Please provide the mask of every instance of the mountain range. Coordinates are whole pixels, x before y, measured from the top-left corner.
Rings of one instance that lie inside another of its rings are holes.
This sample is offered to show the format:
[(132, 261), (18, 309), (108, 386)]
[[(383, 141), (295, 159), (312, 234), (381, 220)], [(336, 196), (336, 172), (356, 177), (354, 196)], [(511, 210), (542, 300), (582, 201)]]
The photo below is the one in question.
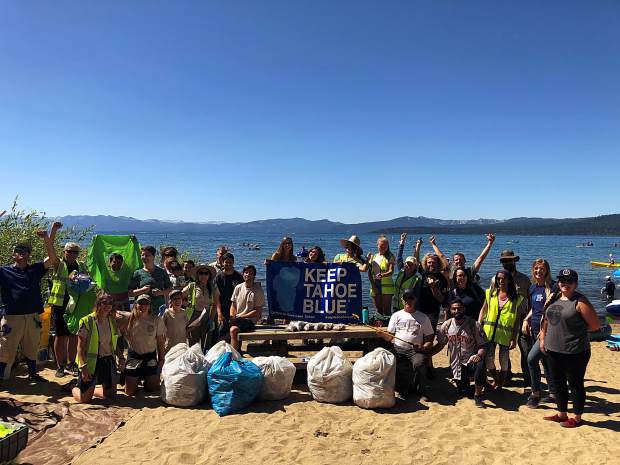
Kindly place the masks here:
[(92, 227), (95, 232), (135, 233), (146, 232), (179, 233), (277, 233), (281, 234), (306, 233), (396, 233), (401, 232), (420, 233), (467, 234), (479, 234), (489, 232), (504, 234), (531, 235), (620, 235), (620, 213), (602, 216), (582, 218), (541, 218), (521, 217), (504, 220), (488, 219), (458, 220), (446, 220), (420, 216), (416, 217), (405, 216), (388, 220), (348, 224), (325, 219), (319, 220), (309, 220), (302, 218), (270, 219), (245, 222), (189, 222), (153, 219), (140, 220), (132, 217), (118, 216), (66, 216), (59, 218), (65, 225), (80, 228)]

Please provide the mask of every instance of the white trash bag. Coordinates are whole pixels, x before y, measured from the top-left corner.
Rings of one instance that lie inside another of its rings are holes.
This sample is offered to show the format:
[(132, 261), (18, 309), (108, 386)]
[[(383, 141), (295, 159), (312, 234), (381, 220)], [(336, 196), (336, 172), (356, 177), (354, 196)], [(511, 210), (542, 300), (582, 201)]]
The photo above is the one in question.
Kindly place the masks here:
[(161, 399), (168, 404), (181, 407), (186, 407), (200, 404), (204, 400), (206, 393), (206, 374), (207, 364), (199, 343), (190, 348), (184, 343), (179, 343), (170, 349), (166, 355), (161, 375)]
[(290, 394), (294, 377), (296, 372), (294, 364), (288, 359), (278, 356), (261, 357), (252, 358), (252, 362), (256, 364), (261, 370), (264, 376), (261, 390), (258, 396), (258, 400), (281, 400), (287, 398)]
[(231, 345), (224, 341), (220, 341), (212, 347), (208, 351), (205, 356), (207, 364), (207, 371), (215, 362), (221, 355), (227, 352), (233, 352), (233, 357), (232, 355), (233, 360), (240, 360), (243, 358), (240, 353), (231, 346)]
[(353, 399), (355, 404), (362, 408), (370, 409), (381, 408), (392, 408), (395, 404), (395, 390), (396, 360), (395, 355), (383, 348), (377, 348), (356, 361), (353, 366), (352, 380), (353, 382)]
[(320, 402), (333, 403), (339, 403), (347, 401), (352, 398), (352, 365), (343, 352), (340, 347), (334, 346), (329, 347), (325, 347), (310, 359), (307, 366), (307, 383), (310, 391), (314, 399)]

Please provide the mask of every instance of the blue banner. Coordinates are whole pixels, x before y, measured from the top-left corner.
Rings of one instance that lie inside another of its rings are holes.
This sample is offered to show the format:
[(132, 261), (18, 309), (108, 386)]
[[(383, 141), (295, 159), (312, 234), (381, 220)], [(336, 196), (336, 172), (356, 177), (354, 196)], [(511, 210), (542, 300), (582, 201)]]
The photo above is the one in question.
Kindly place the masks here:
[[(362, 289), (360, 272), (355, 264), (349, 263), (336, 264), (296, 263), (267, 261), (267, 292), (269, 312), (272, 317), (313, 322), (331, 322), (352, 323), (361, 321), (362, 297)], [(353, 317), (354, 314), (358, 316), (359, 320)]]

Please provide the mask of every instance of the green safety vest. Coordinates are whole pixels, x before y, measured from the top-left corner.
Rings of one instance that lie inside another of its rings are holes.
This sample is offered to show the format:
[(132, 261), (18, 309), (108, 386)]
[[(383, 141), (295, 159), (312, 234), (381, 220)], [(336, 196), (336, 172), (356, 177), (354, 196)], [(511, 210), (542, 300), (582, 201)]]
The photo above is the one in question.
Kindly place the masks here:
[[(99, 337), (95, 314), (91, 313), (80, 320), (80, 328), (84, 323), (90, 335), (87, 352), (87, 367), (90, 374), (94, 376), (98, 356), (99, 344)], [(112, 348), (112, 352), (115, 353), (118, 337), (118, 333), (114, 321), (112, 317), (108, 317), (111, 332)], [(77, 355), (76, 358), (76, 362), (79, 366), (79, 360)]]
[[(381, 294), (394, 294), (395, 292), (394, 284), (392, 276), (389, 276), (381, 278), (380, 283), (381, 288), (380, 289)], [(384, 256), (377, 254), (372, 256), (369, 262), (371, 265), (370, 269), (372, 270), (372, 263), (374, 263), (375, 257), (379, 256), (381, 259), (379, 264), (380, 270), (383, 273), (387, 272), (389, 267), (389, 260)], [(373, 290), (371, 287), (371, 295), (375, 295)], [(373, 280), (374, 282), (374, 275)]]
[(486, 293), (487, 311), (482, 323), (483, 329), (489, 341), (505, 346), (509, 346), (512, 338), (513, 330), (514, 326), (517, 322), (517, 315), (518, 309), (523, 301), (523, 297), (518, 295), (515, 302), (508, 300), (500, 313), (499, 310), (499, 305), (498, 290), (491, 295), (491, 290), (487, 288)]
[[(57, 269), (52, 278), (52, 286), (48, 300), (48, 305), (63, 306), (66, 289), (66, 281), (68, 277), (68, 272), (67, 265), (64, 259), (61, 259)], [(78, 262), (79, 273), (86, 273), (86, 268), (84, 264), (80, 262)]]
[[(188, 321), (191, 320), (193, 314), (195, 310), (196, 304), (196, 300), (197, 286), (195, 282), (191, 282), (189, 285), (190, 287), (188, 295), (189, 299), (188, 304), (185, 310), (186, 316), (187, 314)], [(213, 297), (211, 294), (209, 298), (208, 306), (211, 306)], [(211, 318), (211, 314), (209, 317)]]
[(404, 308), (404, 305), (402, 301), (402, 295), (406, 289), (413, 289), (416, 285), (420, 279), (419, 275), (415, 273), (411, 276), (405, 279), (405, 271), (401, 270), (398, 275), (396, 279), (395, 284), (396, 291), (394, 295), (394, 303), (393, 301), (394, 308), (400, 310)]

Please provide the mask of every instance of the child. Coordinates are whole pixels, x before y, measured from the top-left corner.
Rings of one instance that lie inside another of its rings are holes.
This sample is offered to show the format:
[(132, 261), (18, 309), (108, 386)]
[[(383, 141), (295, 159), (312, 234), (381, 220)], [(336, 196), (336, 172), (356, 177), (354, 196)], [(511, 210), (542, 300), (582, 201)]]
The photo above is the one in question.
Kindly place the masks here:
[(168, 352), (174, 345), (187, 342), (186, 327), (188, 323), (188, 319), (185, 311), (182, 306), (183, 300), (182, 290), (172, 290), (169, 296), (170, 307), (166, 309), (163, 315), (164, 324), (166, 328), (165, 351)]

